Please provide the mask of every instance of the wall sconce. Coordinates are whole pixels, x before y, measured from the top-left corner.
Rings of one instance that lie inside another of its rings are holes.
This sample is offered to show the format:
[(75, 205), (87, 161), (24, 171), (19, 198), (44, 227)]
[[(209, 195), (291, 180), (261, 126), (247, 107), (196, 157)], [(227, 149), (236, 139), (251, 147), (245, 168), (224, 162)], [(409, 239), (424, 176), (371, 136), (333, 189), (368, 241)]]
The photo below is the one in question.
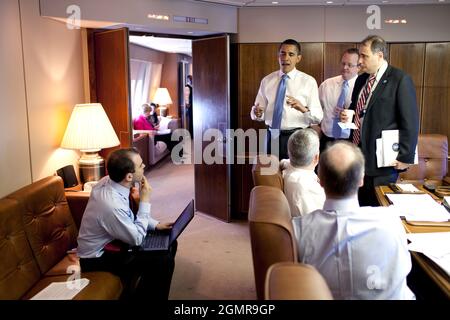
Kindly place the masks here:
[(154, 97), (153, 102), (159, 105), (160, 107), (160, 116), (164, 116), (164, 117), (168, 115), (168, 109), (167, 105), (169, 105), (173, 103), (167, 88), (157, 88), (157, 90)]
[(105, 160), (97, 153), (102, 149), (117, 146), (120, 142), (101, 104), (99, 103), (92, 103), (90, 104), (78, 104), (74, 107), (61, 143), (61, 148), (72, 149), (77, 149), (81, 151), (82, 155), (79, 160), (80, 178), (81, 182), (97, 181), (105, 175)]

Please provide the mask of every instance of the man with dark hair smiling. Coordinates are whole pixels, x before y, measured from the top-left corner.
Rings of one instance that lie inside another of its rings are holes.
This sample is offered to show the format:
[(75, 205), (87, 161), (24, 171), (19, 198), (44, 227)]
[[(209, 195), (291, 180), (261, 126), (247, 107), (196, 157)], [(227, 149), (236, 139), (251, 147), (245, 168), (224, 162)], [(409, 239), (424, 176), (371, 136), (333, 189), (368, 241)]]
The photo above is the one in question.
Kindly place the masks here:
[(406, 234), (399, 217), (392, 209), (383, 207), (359, 207), (357, 193), (363, 182), (365, 161), (361, 151), (354, 145), (348, 142), (340, 141), (332, 144), (322, 153), (319, 162), (319, 174), (320, 184), (325, 188), (326, 200), (322, 210), (317, 210), (305, 216), (293, 218), (294, 231), (298, 244), (299, 261), (316, 267), (325, 279), (335, 299), (414, 299), (414, 295), (407, 286), (406, 278), (411, 269), (411, 258), (407, 246)]
[[(319, 99), (317, 81), (312, 77), (296, 69), (296, 65), (301, 61), (301, 47), (299, 43), (292, 39), (287, 39), (280, 44), (278, 54), (279, 70), (271, 73), (262, 79), (258, 93), (254, 105), (251, 109), (250, 115), (252, 120), (260, 121), (264, 121), (268, 127), (267, 138), (267, 152), (278, 155), (279, 159), (288, 159), (287, 144), (288, 140), (291, 134), (300, 129), (304, 129), (314, 124), (318, 124), (322, 119), (323, 114)], [(278, 142), (279, 150), (271, 150), (271, 140)]]
[[(151, 188), (144, 174), (144, 165), (141, 157), (136, 149), (117, 149), (108, 156), (107, 167), (109, 175), (101, 179), (92, 189), (89, 200), (83, 216), (79, 232), (77, 253), (80, 258), (80, 264), (83, 272), (94, 271), (109, 271), (119, 276), (125, 284), (125, 294), (137, 294), (136, 298), (151, 298), (159, 300), (167, 299), (174, 267), (174, 259), (176, 251), (176, 244), (166, 252), (135, 252), (128, 250), (117, 252), (106, 249), (108, 245), (117, 239), (131, 247), (140, 245), (147, 234), (147, 230), (170, 230), (173, 223), (159, 222), (152, 218), (150, 200)], [(140, 184), (140, 195), (139, 210), (135, 216), (129, 205), (130, 190), (136, 183)], [(140, 278), (135, 292), (130, 286), (131, 280)]]

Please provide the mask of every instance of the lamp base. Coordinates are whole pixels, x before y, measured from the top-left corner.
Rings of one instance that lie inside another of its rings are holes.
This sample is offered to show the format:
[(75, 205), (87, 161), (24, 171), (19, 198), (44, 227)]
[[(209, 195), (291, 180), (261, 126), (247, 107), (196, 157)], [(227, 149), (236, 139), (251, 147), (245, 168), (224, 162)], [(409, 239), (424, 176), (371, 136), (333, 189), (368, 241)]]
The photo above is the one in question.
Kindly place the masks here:
[(79, 161), (80, 179), (83, 184), (90, 181), (97, 181), (101, 179), (105, 174), (105, 162), (103, 158), (99, 156), (97, 152), (88, 152), (84, 151)]

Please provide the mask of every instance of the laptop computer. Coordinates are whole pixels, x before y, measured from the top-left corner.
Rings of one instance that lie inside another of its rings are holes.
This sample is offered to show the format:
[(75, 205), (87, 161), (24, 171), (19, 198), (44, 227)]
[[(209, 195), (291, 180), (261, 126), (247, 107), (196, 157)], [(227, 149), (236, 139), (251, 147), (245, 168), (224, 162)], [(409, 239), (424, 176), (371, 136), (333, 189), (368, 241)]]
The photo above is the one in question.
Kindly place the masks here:
[(152, 231), (148, 231), (147, 234), (139, 248), (140, 251), (155, 251), (168, 250), (171, 245), (179, 236), (190, 222), (194, 216), (194, 200), (191, 200), (187, 206), (179, 216), (170, 231), (160, 231), (156, 230)]

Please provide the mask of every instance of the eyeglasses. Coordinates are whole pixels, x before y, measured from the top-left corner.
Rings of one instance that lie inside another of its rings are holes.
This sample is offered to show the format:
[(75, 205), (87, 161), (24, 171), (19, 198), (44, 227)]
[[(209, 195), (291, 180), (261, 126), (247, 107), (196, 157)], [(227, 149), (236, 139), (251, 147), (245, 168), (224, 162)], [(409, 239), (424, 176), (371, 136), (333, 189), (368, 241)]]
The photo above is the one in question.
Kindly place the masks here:
[(346, 66), (350, 68), (355, 67), (357, 67), (357, 64), (343, 63), (341, 63), (341, 66), (344, 67)]

